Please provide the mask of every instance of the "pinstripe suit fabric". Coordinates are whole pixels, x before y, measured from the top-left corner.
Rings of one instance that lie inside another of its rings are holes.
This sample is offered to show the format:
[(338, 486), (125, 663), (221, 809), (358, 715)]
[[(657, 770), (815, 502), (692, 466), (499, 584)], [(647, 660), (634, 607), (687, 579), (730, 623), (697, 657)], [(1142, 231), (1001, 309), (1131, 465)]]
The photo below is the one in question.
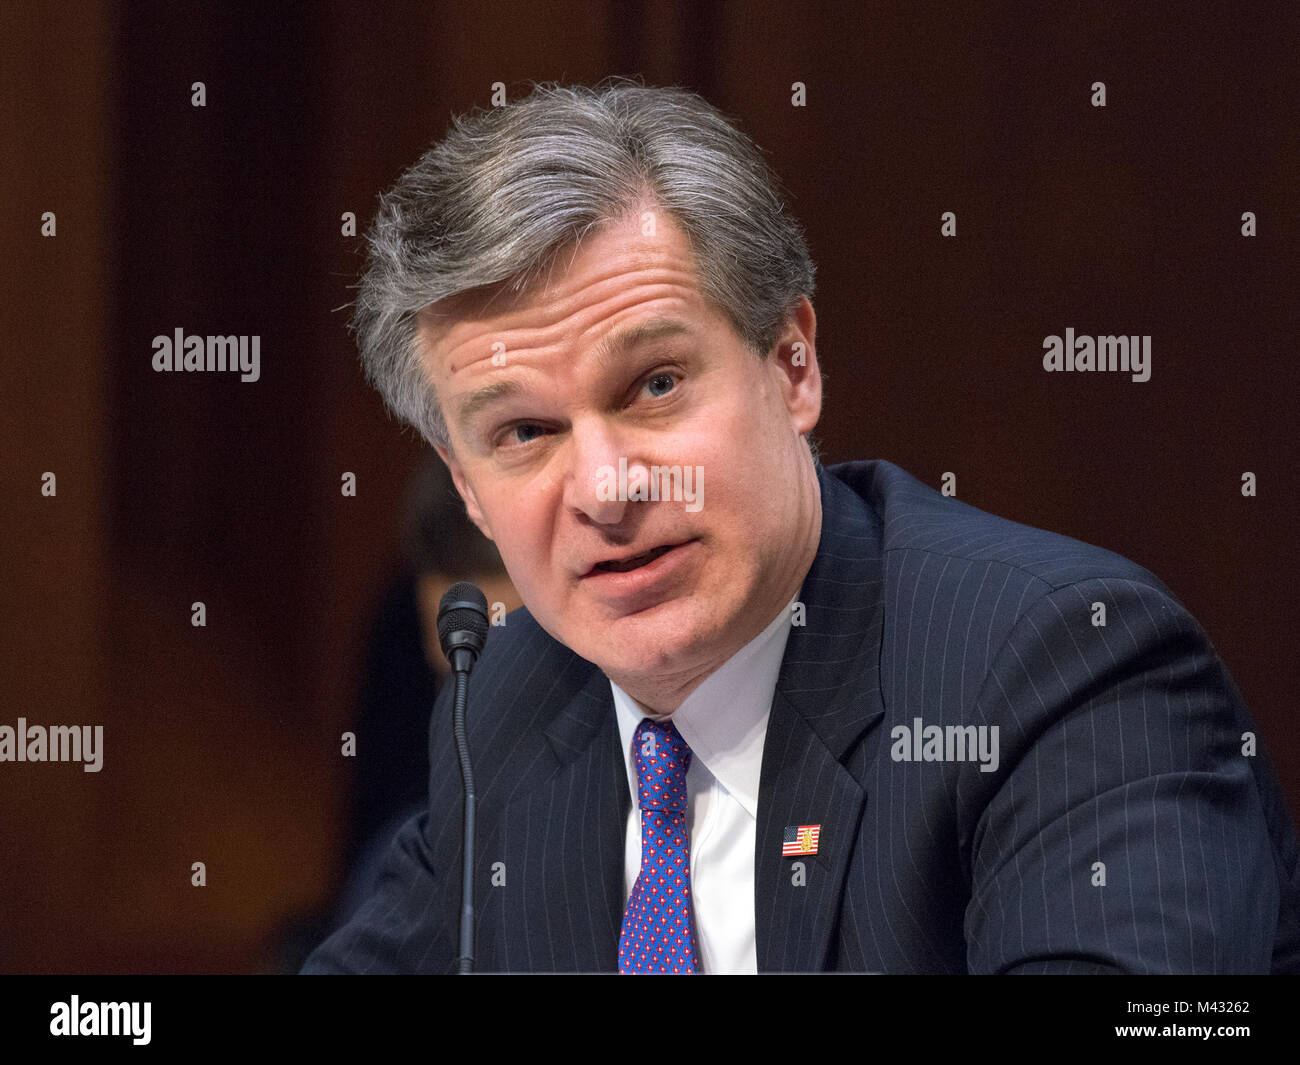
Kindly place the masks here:
[[(1242, 755), (1242, 733), (1256, 729), (1206, 634), (1157, 577), (1101, 548), (1007, 521), (942, 496), (885, 461), (817, 467), (824, 515), (820, 548), (800, 594), (807, 624), (792, 626), (772, 705), (762, 764), (755, 866), (756, 943), (759, 971), (1004, 972), (1300, 972), (1300, 847), (1267, 758)], [(550, 638), (522, 608), (492, 631), (471, 685), (469, 731), (479, 797), (476, 867), (476, 968), (482, 971), (615, 971), (621, 918), (624, 836), (630, 800), (609, 682), (599, 669)], [(310, 957), (303, 972), (448, 972), (454, 965), (460, 882), (460, 782), (451, 740), (448, 684), (432, 713), (430, 808), (397, 833), (376, 894)], [(895, 728), (924, 725), (998, 727), (998, 769), (984, 773), (978, 760), (911, 761), (894, 758)], [(782, 831), (791, 824), (821, 824), (819, 854), (805, 857), (802, 885), (781, 853)], [(1094, 625), (1096, 603), (1105, 604), (1106, 625)]]

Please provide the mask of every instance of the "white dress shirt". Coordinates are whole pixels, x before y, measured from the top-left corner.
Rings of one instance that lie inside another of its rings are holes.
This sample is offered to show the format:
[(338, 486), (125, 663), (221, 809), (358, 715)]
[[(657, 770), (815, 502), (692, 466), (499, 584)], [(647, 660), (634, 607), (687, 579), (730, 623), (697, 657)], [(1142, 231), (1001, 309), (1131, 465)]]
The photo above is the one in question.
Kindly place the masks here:
[[(791, 608), (788, 604), (759, 634), (700, 684), (668, 718), (693, 752), (687, 783), (692, 897), (699, 957), (704, 973), (756, 973), (754, 867), (758, 799), (763, 749), (769, 714), (789, 632)], [(626, 832), (624, 906), (641, 868), (641, 845), (639, 795), (632, 745), (633, 736), (642, 718), (665, 719), (646, 712), (637, 701), (611, 681), (632, 801)]]

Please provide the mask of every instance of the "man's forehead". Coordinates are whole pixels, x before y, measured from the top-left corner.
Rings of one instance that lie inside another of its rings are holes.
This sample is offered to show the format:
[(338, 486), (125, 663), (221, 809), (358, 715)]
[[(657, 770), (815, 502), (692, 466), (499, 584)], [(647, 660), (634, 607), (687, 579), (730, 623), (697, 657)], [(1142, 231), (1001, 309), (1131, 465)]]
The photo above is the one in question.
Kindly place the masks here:
[(508, 281), (494, 285), (465, 291), (426, 305), (417, 315), (418, 328), (427, 344), (438, 344), (444, 341), (458, 324), (496, 317), (503, 317), (519, 306), (520, 297), (510, 292)]
[(454, 347), (469, 339), (515, 328), (534, 328), (536, 309), (567, 298), (582, 287), (618, 277), (621, 273), (677, 263), (688, 270), (692, 292), (699, 293), (697, 265), (685, 235), (666, 213), (646, 221), (641, 215), (629, 214), (598, 229), (580, 243), (566, 245), (549, 256), (545, 265), (522, 287), (512, 279), (466, 291), (425, 306), (416, 318), (426, 364), (437, 375), (441, 367), (437, 353)]

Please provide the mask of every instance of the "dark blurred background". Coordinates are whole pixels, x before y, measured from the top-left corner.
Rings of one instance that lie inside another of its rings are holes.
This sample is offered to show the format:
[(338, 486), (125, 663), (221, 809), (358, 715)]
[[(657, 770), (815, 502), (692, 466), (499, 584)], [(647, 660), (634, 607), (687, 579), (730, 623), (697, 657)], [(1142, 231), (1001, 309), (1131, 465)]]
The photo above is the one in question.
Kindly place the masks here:
[[(343, 889), (355, 832), (357, 769), (340, 751), (367, 695), (368, 652), (394, 582), (412, 576), (403, 541), (403, 498), (428, 449), (389, 418), (362, 379), (345, 322), (376, 197), (467, 107), (488, 104), (496, 81), (517, 97), (535, 80), (593, 81), (613, 73), (695, 89), (742, 123), (781, 174), (818, 264), (818, 353), (828, 377), (822, 459), (889, 458), (933, 486), (950, 470), (966, 503), (1116, 550), (1155, 571), (1206, 627), (1241, 688), (1300, 815), (1300, 675), (1295, 668), (1298, 484), (1296, 353), (1300, 164), (1300, 35), (1291, 5), (1237, 8), (1179, 4), (996, 4), (965, 14), (947, 5), (641, 2), (189, 4), (85, 2), (0, 4), (0, 167), (4, 345), (0, 411), (4, 540), (0, 724), (104, 724), (104, 767), (0, 763), (0, 970), (29, 972), (258, 971), (278, 969), (305, 915), (328, 913)], [(1153, 377), (1043, 372), (1042, 339), (1070, 327), (1082, 334), (1152, 334)], [(261, 335), (261, 379), (152, 371), (153, 336), (186, 333)], [(940, 238), (942, 212), (956, 212), (958, 237)], [(1242, 212), (1257, 214), (1258, 237), (1241, 236)], [(191, 887), (192, 862), (206, 862), (207, 887)], [(1107, 107), (1090, 106), (1093, 82), (1106, 82)], [(1241, 496), (1242, 472), (1257, 474), (1258, 496)], [(57, 497), (40, 495), (43, 472), (57, 473)], [(56, 212), (57, 237), (40, 235), (44, 211)], [(791, 106), (792, 82), (806, 84), (807, 107)], [(206, 603), (207, 626), (191, 626), (192, 602)], [(193, 82), (205, 83), (206, 107), (191, 106)], [(340, 233), (350, 210), (359, 235)]]

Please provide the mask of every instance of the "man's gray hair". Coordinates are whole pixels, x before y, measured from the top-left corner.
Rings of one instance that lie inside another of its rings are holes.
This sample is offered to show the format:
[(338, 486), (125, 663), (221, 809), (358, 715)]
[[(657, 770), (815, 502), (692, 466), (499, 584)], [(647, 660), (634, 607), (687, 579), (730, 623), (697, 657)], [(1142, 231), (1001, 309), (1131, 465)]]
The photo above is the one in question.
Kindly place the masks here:
[(422, 361), (416, 325), (419, 312), (433, 302), (507, 282), (519, 294), (560, 254), (600, 225), (648, 203), (668, 213), (685, 232), (696, 260), (701, 292), (726, 313), (745, 345), (764, 358), (800, 297), (813, 293), (814, 268), (800, 227), (785, 208), (776, 178), (751, 140), (699, 96), (681, 89), (652, 87), (615, 78), (594, 87), (541, 84), (519, 101), (455, 118), (447, 137), (427, 151), (384, 196), (368, 237), (368, 258), (352, 321), (366, 375), (397, 416), (411, 423), (431, 443), (450, 446), (446, 424)]

